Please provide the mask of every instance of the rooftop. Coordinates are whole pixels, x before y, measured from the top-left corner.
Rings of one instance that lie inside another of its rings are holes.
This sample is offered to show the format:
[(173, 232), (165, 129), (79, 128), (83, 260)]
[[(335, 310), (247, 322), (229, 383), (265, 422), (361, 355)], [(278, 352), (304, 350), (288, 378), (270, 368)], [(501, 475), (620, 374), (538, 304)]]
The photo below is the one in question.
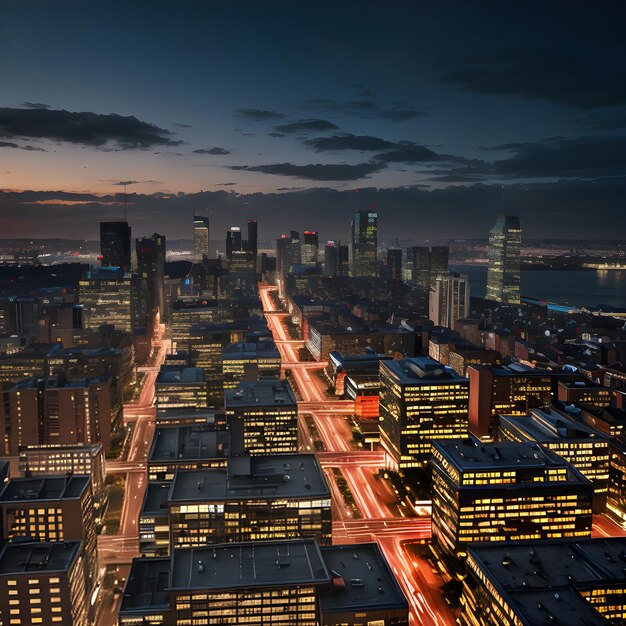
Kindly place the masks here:
[(469, 552), (472, 559), (508, 602), (516, 608), (526, 625), (531, 626), (559, 623), (571, 626), (590, 626), (607, 623), (578, 592), (579, 587), (605, 589), (612, 584), (623, 584), (626, 564), (626, 538), (592, 539), (578, 542), (538, 543), (517, 543), (504, 546), (488, 545), (470, 547)]
[(321, 547), (322, 557), (331, 576), (332, 580), (330, 587), (320, 592), (320, 609), (324, 614), (337, 611), (368, 610), (380, 610), (386, 608), (408, 608), (408, 603), (379, 547), (376, 543)]
[(237, 388), (229, 390), (225, 390), (225, 404), (227, 408), (231, 408), (253, 406), (274, 406), (287, 405), (295, 407), (297, 405), (295, 397), (287, 381), (283, 380), (267, 381), (243, 381), (239, 383)]
[(157, 426), (162, 425), (188, 424), (209, 425), (223, 423), (225, 420), (224, 414), (213, 409), (202, 407), (190, 408), (179, 408), (157, 409), (156, 420)]
[(0, 575), (17, 575), (35, 572), (48, 573), (66, 571), (78, 555), (81, 545), (80, 541), (66, 541), (50, 543), (36, 542), (10, 543), (5, 544), (0, 553)]
[(72, 475), (67, 477), (14, 478), (9, 481), (0, 493), (0, 502), (21, 502), (47, 500), (59, 500), (80, 498), (84, 491), (89, 488), (89, 476)]
[(330, 498), (329, 488), (316, 456), (312, 454), (282, 454), (270, 456), (236, 457), (231, 459), (229, 469), (193, 470), (180, 470), (176, 472), (170, 494), (170, 502), (213, 501), (235, 500), (257, 498)]
[(148, 458), (149, 463), (174, 460), (209, 459), (224, 457), (228, 439), (227, 431), (217, 429), (211, 425), (179, 425), (171, 427), (160, 426), (156, 428)]
[(152, 610), (156, 607), (169, 607), (169, 594), (167, 590), (169, 582), (170, 570), (170, 557), (161, 558), (134, 558), (120, 607), (120, 615), (129, 612), (139, 612), (143, 610)]
[(140, 515), (159, 515), (168, 516), (168, 500), (171, 482), (148, 481)]
[(203, 368), (190, 367), (175, 365), (169, 365), (167, 366), (161, 366), (156, 381), (157, 384), (184, 384), (205, 382), (205, 373)]
[(240, 342), (230, 344), (226, 349), (223, 355), (223, 359), (264, 358), (269, 358), (280, 359), (280, 354), (277, 349), (276, 344), (272, 341), (259, 341), (257, 342)]
[(295, 541), (270, 541), (230, 544), (221, 544), (199, 548), (174, 549), (171, 561), (170, 584), (171, 588), (188, 590), (199, 589), (229, 589), (241, 587), (281, 587), (299, 584), (306, 585), (329, 584), (329, 575), (317, 545), (313, 540), (297, 540)]
[(397, 360), (381, 361), (381, 368), (385, 369), (395, 376), (400, 384), (418, 384), (422, 382), (451, 381), (465, 382), (468, 380), (456, 373), (452, 368), (445, 366), (431, 358), (427, 357), (416, 357)]

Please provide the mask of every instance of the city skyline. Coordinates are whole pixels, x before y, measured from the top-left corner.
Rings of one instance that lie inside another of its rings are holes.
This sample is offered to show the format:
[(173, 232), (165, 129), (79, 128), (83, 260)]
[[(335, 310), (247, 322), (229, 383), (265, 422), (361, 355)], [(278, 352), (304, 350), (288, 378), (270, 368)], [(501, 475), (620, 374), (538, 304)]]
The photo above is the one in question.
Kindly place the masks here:
[(29, 20), (20, 5), (0, 7), (0, 77), (4, 89), (0, 104), (0, 216), (7, 236), (69, 235), (96, 238), (95, 221), (119, 218), (122, 200), (115, 192), (128, 191), (128, 217), (135, 232), (149, 235), (154, 219), (170, 237), (179, 238), (188, 230), (180, 215), (208, 211), (216, 232), (227, 229), (232, 214), (254, 215), (262, 226), (259, 239), (273, 239), (269, 224), (289, 218), (293, 228), (319, 230), (330, 239), (346, 237), (345, 220), (356, 210), (376, 209), (389, 236), (409, 228), (432, 238), (450, 236), (479, 236), (489, 228), (497, 212), (520, 215), (530, 238), (551, 227), (557, 237), (610, 238), (623, 223), (626, 99), (622, 85), (624, 44), (618, 27), (625, 10), (617, 3), (604, 3), (605, 11), (589, 12), (583, 2), (497, 6), (454, 2), (451, 9), (401, 2), (395, 11), (382, 11), (373, 3), (321, 4), (302, 21), (300, 9), (275, 5), (189, 6), (173, 13), (165, 3), (154, 3), (149, 15), (137, 5), (122, 6), (124, 19), (118, 19), (114, 6), (82, 12), (73, 1), (53, 6), (39, 2), (37, 20)]

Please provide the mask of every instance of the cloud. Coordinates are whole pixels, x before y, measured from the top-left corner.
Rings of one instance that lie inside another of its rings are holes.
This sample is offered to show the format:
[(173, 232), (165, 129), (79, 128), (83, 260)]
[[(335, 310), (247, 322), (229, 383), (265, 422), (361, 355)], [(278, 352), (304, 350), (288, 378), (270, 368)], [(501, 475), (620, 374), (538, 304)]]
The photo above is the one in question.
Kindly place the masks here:
[(128, 180), (126, 181), (119, 181), (113, 182), (113, 186), (128, 186), (138, 184), (163, 184), (163, 181), (155, 180)]
[(320, 137), (307, 140), (303, 143), (312, 147), (318, 152), (327, 151), (353, 150), (360, 151), (372, 151), (383, 150), (398, 146), (395, 142), (388, 141), (384, 139), (367, 135), (360, 135), (344, 134), (327, 137)]
[(64, 110), (0, 108), (0, 135), (9, 138), (25, 137), (51, 140), (95, 147), (104, 147), (123, 150), (142, 149), (157, 145), (176, 146), (185, 142), (170, 139), (170, 131), (140, 120), (133, 116), (123, 116), (116, 114), (99, 114), (91, 112), (71, 112)]
[(274, 126), (274, 129), (283, 133), (293, 133), (301, 131), (318, 131), (335, 130), (339, 129), (339, 126), (326, 120), (312, 118), (314, 119), (302, 119), (281, 125)]
[(271, 132), (267, 134), (269, 135), (267, 136), (274, 138), (281, 138), (285, 137), (285, 135), (281, 133)]
[(438, 162), (461, 163), (469, 163), (467, 159), (458, 156), (438, 153), (427, 147), (407, 141), (396, 143), (396, 149), (381, 153), (374, 156), (374, 159), (386, 163), (431, 163)]
[(426, 112), (406, 103), (397, 101), (381, 105), (371, 100), (366, 99), (341, 101), (333, 99), (326, 99), (321, 98), (305, 101), (302, 105), (304, 109), (330, 112), (345, 116), (352, 116), (359, 117), (363, 119), (381, 119), (396, 122), (405, 121), (428, 114)]
[(19, 149), (27, 151), (31, 151), (46, 152), (46, 150), (40, 147), (29, 145), (22, 146), (18, 144), (11, 142), (6, 142), (0, 141), (0, 148), (4, 147), (5, 148)]
[(231, 169), (236, 170), (254, 171), (269, 174), (299, 178), (308, 180), (323, 181), (338, 181), (357, 180), (365, 177), (370, 174), (384, 169), (385, 164), (363, 163), (354, 165), (342, 164), (320, 164), (298, 165), (287, 163), (274, 164), (251, 166), (231, 166)]
[(528, 46), (506, 50), (493, 50), (490, 54), (466, 59), (456, 64), (455, 70), (443, 72), (441, 81), (457, 86), (466, 91), (477, 94), (500, 95), (549, 101), (570, 107), (584, 109), (626, 105), (626, 83), (623, 66), (618, 66), (612, 61), (623, 54), (623, 45), (614, 50), (609, 46), (605, 47), (598, 43), (593, 54), (579, 54), (569, 46), (548, 49), (532, 48)]
[(242, 109), (238, 109), (235, 113), (238, 117), (245, 118), (255, 121), (262, 121), (284, 119), (286, 115), (277, 111), (254, 108), (244, 108)]
[(220, 155), (227, 155), (231, 153), (224, 148), (218, 147), (214, 147), (209, 149), (199, 149), (193, 150), (193, 153), (199, 154)]
[(193, 128), (193, 126), (189, 124), (179, 123), (175, 123), (174, 125), (180, 128)]
[(51, 106), (44, 103), (37, 103), (26, 101), (21, 104), (22, 107), (30, 109), (45, 109), (47, 110), (51, 109)]

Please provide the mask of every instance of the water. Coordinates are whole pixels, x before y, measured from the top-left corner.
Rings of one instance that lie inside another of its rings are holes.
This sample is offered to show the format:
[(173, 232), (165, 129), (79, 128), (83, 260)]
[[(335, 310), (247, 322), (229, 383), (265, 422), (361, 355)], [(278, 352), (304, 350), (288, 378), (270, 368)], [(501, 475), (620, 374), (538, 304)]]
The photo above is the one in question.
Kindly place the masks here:
[[(583, 270), (560, 271), (550, 270), (521, 270), (521, 295), (573, 306), (583, 306), (610, 305), (614, 307), (626, 308), (626, 270), (605, 271)], [(470, 279), (472, 296), (484, 297), (486, 288), (487, 266), (450, 266), (451, 271), (467, 274)]]

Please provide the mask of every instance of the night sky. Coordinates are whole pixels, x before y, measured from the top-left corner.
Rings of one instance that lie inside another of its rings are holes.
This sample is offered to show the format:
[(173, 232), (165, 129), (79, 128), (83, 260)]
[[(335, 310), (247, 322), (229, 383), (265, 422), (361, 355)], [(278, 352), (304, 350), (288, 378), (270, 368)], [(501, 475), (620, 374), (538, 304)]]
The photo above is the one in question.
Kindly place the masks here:
[(378, 208), (382, 237), (442, 238), (484, 237), (499, 210), (519, 214), (527, 237), (576, 238), (625, 238), (626, 230), (626, 5), (622, 2), (417, 2), (258, 2), (85, 2), (0, 0), (0, 237), (97, 237), (99, 220), (120, 216), (119, 193), (127, 182), (129, 220), (136, 236), (157, 230), (173, 238), (191, 236), (191, 215), (202, 211), (211, 217), (213, 238), (251, 216), (259, 220), (259, 237), (269, 239), (290, 228), (320, 230), (322, 239), (348, 236), (349, 215), (357, 208)]

